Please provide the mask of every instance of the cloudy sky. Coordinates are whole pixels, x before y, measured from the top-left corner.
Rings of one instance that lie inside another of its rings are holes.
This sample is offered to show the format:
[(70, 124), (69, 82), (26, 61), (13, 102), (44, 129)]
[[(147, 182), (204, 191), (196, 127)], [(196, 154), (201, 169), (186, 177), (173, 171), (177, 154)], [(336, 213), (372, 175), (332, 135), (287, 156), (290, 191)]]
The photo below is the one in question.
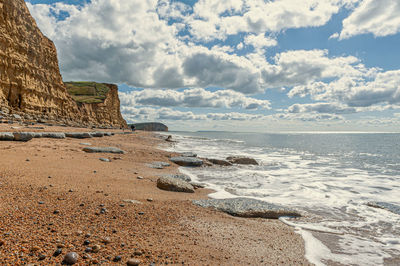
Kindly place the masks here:
[(400, 1), (395, 0), (126, 0), (25, 0), (40, 28), (57, 46), (61, 71), (65, 81), (82, 80), (115, 83), (119, 85), (123, 116), (130, 122), (149, 121), (163, 121), (173, 130), (222, 130), (247, 131), (400, 131)]

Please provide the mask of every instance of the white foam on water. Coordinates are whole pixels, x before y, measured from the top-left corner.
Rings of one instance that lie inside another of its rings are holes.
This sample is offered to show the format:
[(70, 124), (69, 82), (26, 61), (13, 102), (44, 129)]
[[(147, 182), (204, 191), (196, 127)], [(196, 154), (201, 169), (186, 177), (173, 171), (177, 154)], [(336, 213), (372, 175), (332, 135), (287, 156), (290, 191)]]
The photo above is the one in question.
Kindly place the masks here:
[[(334, 156), (318, 156), (314, 154), (287, 149), (278, 149), (262, 147), (246, 147), (242, 141), (232, 141), (183, 136), (174, 134), (173, 139), (179, 141), (166, 149), (176, 152), (185, 152), (189, 151), (197, 153), (199, 157), (223, 159), (231, 155), (237, 155), (255, 158), (260, 164), (259, 166), (237, 165), (230, 167), (181, 168), (181, 172), (190, 176), (193, 181), (204, 183), (216, 192), (208, 195), (213, 198), (249, 197), (306, 211), (313, 219), (306, 219), (299, 224), (292, 223), (299, 231), (306, 243), (306, 258), (317, 265), (323, 265), (324, 261), (330, 260), (345, 264), (362, 265), (383, 265), (383, 259), (393, 256), (400, 256), (400, 216), (383, 209), (372, 208), (365, 204), (370, 201), (381, 201), (400, 205), (400, 198), (398, 194), (400, 187), (400, 176), (393, 175), (381, 166), (356, 167), (351, 163), (351, 159), (354, 154), (343, 154), (341, 158), (349, 158), (349, 163)], [(328, 233), (338, 235), (338, 240), (334, 243), (323, 243), (314, 236), (311, 231)], [(368, 152), (358, 154), (362, 156), (376, 156)], [(330, 246), (340, 249), (335, 253), (331, 253)]]

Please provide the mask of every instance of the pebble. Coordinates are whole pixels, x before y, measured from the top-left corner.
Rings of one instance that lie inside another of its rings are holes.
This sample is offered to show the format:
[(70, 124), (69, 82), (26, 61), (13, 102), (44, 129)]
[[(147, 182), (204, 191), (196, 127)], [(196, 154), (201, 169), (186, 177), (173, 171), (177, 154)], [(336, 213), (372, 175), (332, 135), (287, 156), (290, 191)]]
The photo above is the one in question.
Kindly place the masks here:
[(148, 202), (152, 202), (154, 200), (152, 198), (148, 198), (147, 200)]
[(115, 256), (113, 260), (113, 262), (118, 262), (122, 260), (122, 257), (120, 256)]
[(142, 176), (137, 176), (137, 179), (141, 180), (144, 179)]
[(105, 208), (101, 208), (100, 213), (103, 214), (107, 212), (107, 209)]
[(84, 253), (83, 258), (86, 259), (92, 260), (92, 259), (91, 255), (87, 254), (85, 254)]
[(39, 201), (38, 204), (44, 204), (44, 202), (43, 201)]
[(4, 241), (0, 239), (0, 246), (2, 246), (6, 243)]
[(137, 249), (134, 253), (135, 256), (140, 256), (144, 253), (142, 251), (138, 250)]
[(111, 239), (108, 237), (104, 237), (102, 240), (102, 241), (104, 244), (108, 244), (111, 243)]
[(85, 250), (86, 253), (89, 253), (93, 251), (93, 249), (89, 247), (88, 246)]
[(89, 240), (85, 240), (83, 243), (83, 245), (89, 245), (90, 243), (90, 241)]
[(67, 264), (72, 265), (76, 263), (77, 263), (79, 257), (77, 253), (73, 252), (70, 252), (66, 254), (64, 258), (63, 262)]
[(101, 248), (100, 245), (94, 245), (92, 248), (92, 252), (95, 253), (99, 252)]
[(144, 212), (138, 212), (139, 215), (144, 215)]
[(60, 255), (62, 253), (62, 249), (60, 248), (58, 248), (53, 254), (54, 257), (56, 257)]
[(111, 160), (106, 158), (99, 158), (100, 161), (107, 162), (111, 162)]
[(88, 233), (86, 235), (85, 233), (85, 238), (88, 238), (92, 236), (90, 235), (92, 234)]
[(125, 205), (123, 204), (118, 205), (121, 207), (125, 207)]
[(55, 210), (54, 209), (53, 214), (59, 214), (61, 212), (59, 210)]
[(140, 260), (136, 259), (129, 259), (127, 262), (127, 266), (139, 266), (141, 262)]
[(78, 230), (77, 232), (76, 230), (76, 235), (80, 236), (81, 235), (84, 233), (80, 230)]

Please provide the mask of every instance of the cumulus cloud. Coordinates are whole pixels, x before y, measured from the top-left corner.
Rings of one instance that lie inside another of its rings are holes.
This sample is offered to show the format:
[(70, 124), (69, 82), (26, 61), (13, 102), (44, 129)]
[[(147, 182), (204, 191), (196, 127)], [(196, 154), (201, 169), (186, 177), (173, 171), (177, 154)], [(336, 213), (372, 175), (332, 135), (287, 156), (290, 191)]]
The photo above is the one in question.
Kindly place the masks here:
[(229, 90), (220, 90), (213, 92), (201, 88), (187, 89), (183, 91), (169, 90), (154, 90), (148, 89), (126, 93), (120, 92), (121, 105), (134, 106), (140, 105), (145, 106), (174, 107), (192, 107), (215, 108), (230, 108), (257, 109), (270, 109), (270, 102), (267, 100), (261, 100), (245, 96), (243, 94)]
[(196, 38), (203, 41), (210, 41), (216, 39), (224, 39), (229, 35), (234, 35), (241, 32), (250, 32), (256, 35), (267, 32), (277, 32), (291, 28), (312, 27), (321, 26), (328, 22), (333, 14), (337, 13), (341, 7), (351, 5), (359, 1), (357, 0), (318, 0), (302, 1), (284, 0), (274, 1), (252, 0), (228, 0), (224, 1), (216, 0), (200, 0), (194, 6), (192, 15), (186, 19), (189, 26), (191, 34)]
[(400, 2), (397, 0), (365, 0), (361, 2), (347, 18), (343, 20), (343, 28), (340, 34), (340, 39), (347, 39), (353, 36), (357, 35), (370, 33), (377, 37), (392, 35), (400, 32)]
[(354, 108), (348, 107), (340, 104), (334, 103), (314, 103), (310, 104), (295, 104), (288, 107), (288, 112), (291, 113), (313, 113), (338, 114), (345, 114), (354, 113), (358, 111)]
[(362, 77), (345, 76), (334, 81), (330, 82), (313, 82), (307, 85), (296, 86), (288, 93), (289, 97), (310, 95), (315, 100), (341, 102), (350, 107), (367, 107), (379, 104), (385, 104), (396, 105), (400, 104), (400, 70), (396, 70), (394, 71), (378, 72), (373, 75), (371, 79), (367, 79)]
[(157, 120), (166, 121), (171, 120), (196, 121), (200, 120), (205, 121), (220, 121), (224, 120), (239, 121), (260, 120), (265, 117), (261, 115), (241, 113), (234, 112), (228, 113), (218, 113), (196, 114), (190, 111), (183, 111), (175, 110), (168, 108), (161, 108), (159, 109), (146, 107), (142, 108), (138, 108), (130, 106), (121, 106), (121, 112), (125, 119), (129, 122), (148, 121)]

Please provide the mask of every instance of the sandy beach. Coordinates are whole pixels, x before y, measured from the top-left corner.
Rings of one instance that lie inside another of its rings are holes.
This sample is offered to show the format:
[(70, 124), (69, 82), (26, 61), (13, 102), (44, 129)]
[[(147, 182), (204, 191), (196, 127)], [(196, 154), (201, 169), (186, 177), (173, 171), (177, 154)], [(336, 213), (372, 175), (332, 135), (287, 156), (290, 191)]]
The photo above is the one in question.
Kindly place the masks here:
[[(156, 148), (165, 141), (153, 133), (136, 132), (132, 134), (118, 134), (108, 137), (85, 139), (33, 139), (28, 142), (0, 141), (0, 265), (18, 265), (22, 264), (41, 265), (60, 264), (67, 252), (76, 252), (79, 256), (77, 265), (99, 264), (106, 265), (113, 264), (126, 265), (129, 259), (138, 259), (141, 265), (183, 265), (309, 265), (304, 256), (304, 244), (301, 236), (295, 233), (294, 229), (276, 220), (239, 218), (193, 205), (190, 200), (205, 198), (212, 191), (197, 188), (196, 193), (184, 193), (164, 191), (156, 188), (156, 181), (161, 175), (178, 173), (178, 166), (173, 164), (163, 169), (150, 168), (147, 164), (156, 161), (168, 162), (172, 154)], [(1, 124), (0, 131), (5, 132), (19, 131), (62, 132), (91, 131), (86, 129), (46, 126), (42, 129), (27, 128), (23, 127), (12, 129), (10, 125)], [(93, 146), (107, 147), (112, 146), (124, 150), (127, 154), (90, 154), (81, 150), (86, 146), (80, 143), (89, 143)], [(98, 158), (107, 158), (112, 162), (103, 162)], [(57, 249), (62, 249), (58, 257), (54, 254)]]

